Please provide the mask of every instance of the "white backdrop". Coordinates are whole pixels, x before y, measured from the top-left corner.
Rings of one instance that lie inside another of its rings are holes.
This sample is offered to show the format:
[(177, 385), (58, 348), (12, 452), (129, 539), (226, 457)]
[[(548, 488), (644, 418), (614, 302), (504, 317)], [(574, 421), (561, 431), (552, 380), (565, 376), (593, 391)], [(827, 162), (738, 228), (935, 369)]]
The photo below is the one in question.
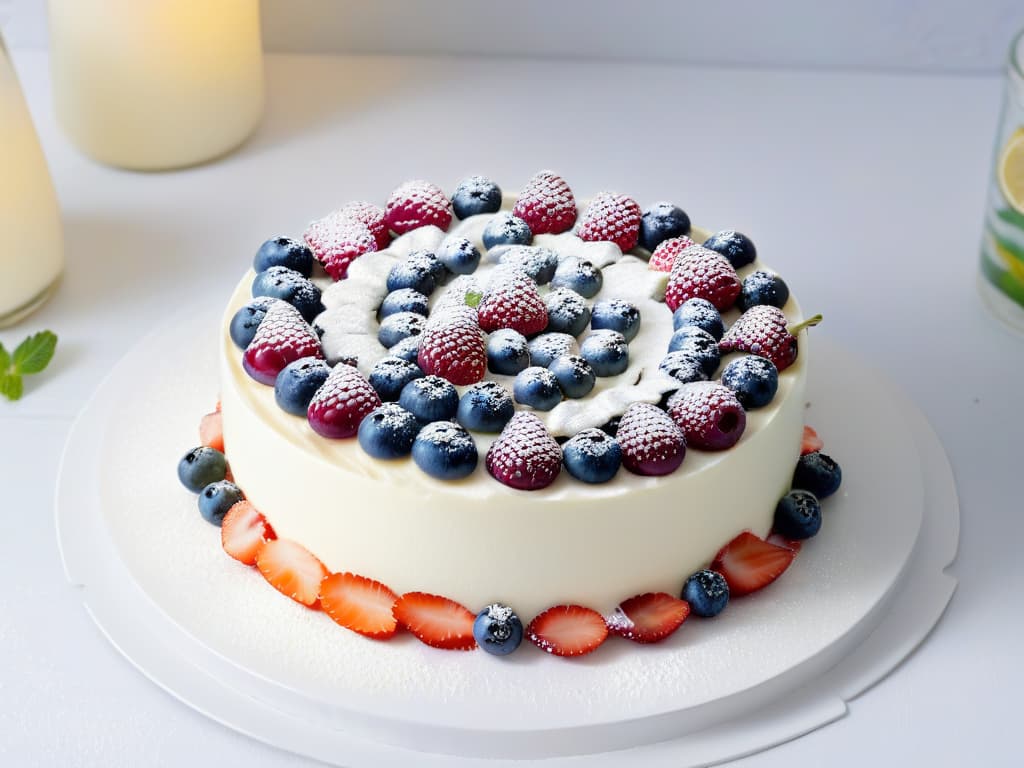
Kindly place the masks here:
[[(692, 0), (417, 0), (262, 0), (266, 48), (271, 51), (412, 54), (449, 53), (666, 60), (709, 65), (748, 65), (769, 67), (974, 73), (993, 72), (1002, 66), (1011, 36), (1024, 26), (1023, 0), (863, 0), (843, 3), (836, 0), (733, 0), (727, 3)], [(6, 33), (11, 46), (45, 46), (45, 0), (0, 0), (13, 5)], [(222, 0), (188, 0), (202, 3)]]

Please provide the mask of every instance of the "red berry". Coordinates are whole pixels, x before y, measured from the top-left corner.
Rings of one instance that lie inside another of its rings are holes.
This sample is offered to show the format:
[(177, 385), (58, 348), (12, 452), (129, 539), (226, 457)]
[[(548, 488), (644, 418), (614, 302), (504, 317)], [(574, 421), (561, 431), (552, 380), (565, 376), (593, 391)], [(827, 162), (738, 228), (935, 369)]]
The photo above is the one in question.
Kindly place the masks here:
[(423, 180), (411, 180), (403, 183), (392, 193), (387, 202), (385, 210), (385, 222), (390, 229), (399, 235), (423, 226), (434, 225), (446, 231), (452, 221), (453, 211), (450, 200), (439, 187)]
[(243, 355), (243, 367), (253, 379), (267, 385), (273, 386), (279, 372), (290, 363), (304, 357), (323, 358), (319, 338), (297, 309), (283, 301), (275, 301), (270, 307)]
[(452, 650), (474, 650), (477, 646), (473, 633), (473, 626), (476, 616), (461, 604), (440, 596), (419, 592), (410, 592), (401, 596), (395, 604), (393, 611), (395, 618), (422, 642), (433, 647)]
[(615, 436), (622, 451), (622, 465), (634, 474), (654, 476), (666, 475), (675, 471), (682, 464), (686, 450), (686, 442), (683, 432), (669, 416), (657, 406), (647, 403), (633, 403), (622, 416)]
[(223, 452), (225, 451), (225, 447), (223, 433), (223, 424), (220, 410), (204, 415), (200, 422), (199, 428), (200, 444)]
[(815, 430), (809, 426), (804, 425), (801, 450), (801, 455), (817, 452), (822, 450), (824, 446), (822, 439), (818, 436)]
[(235, 559), (247, 565), (255, 565), (258, 548), (264, 541), (276, 538), (273, 530), (262, 515), (250, 502), (243, 500), (233, 505), (223, 519), (221, 527), (222, 546), (226, 553)]
[(390, 244), (390, 236), (384, 215), (384, 209), (365, 201), (354, 201), (347, 204), (340, 209), (339, 214), (364, 224), (369, 229), (375, 240), (377, 246), (376, 250), (383, 250)]
[(723, 354), (736, 351), (746, 352), (764, 357), (774, 363), (780, 372), (789, 366), (796, 360), (798, 352), (797, 339), (787, 329), (787, 318), (781, 309), (768, 305), (757, 305), (744, 312), (726, 332), (719, 345)]
[(379, 396), (367, 380), (356, 368), (342, 363), (335, 366), (325, 382), (317, 391), (309, 405), (307, 414), (311, 428), (321, 436), (334, 439), (348, 438), (356, 435), (359, 425), (365, 416), (382, 404)]
[(724, 311), (732, 307), (740, 294), (742, 286), (735, 269), (725, 257), (716, 252), (698, 245), (692, 245), (679, 253), (673, 265), (665, 295), (666, 304), (673, 312), (686, 301), (693, 298), (702, 298), (708, 300), (720, 311)]
[(537, 490), (548, 486), (556, 479), (561, 470), (562, 454), (561, 448), (549, 433), (541, 420), (532, 413), (522, 411), (516, 413), (506, 425), (499, 437), (488, 450), (485, 461), (488, 472), (500, 482), (510, 487), (522, 490)]
[(767, 537), (766, 542), (771, 544), (789, 549), (799, 554), (803, 541), (787, 538), (778, 533), (773, 533)]
[(285, 539), (270, 539), (259, 544), (256, 554), (256, 566), (267, 581), (277, 590), (293, 600), (309, 607), (318, 607), (318, 600), (320, 585), (329, 572), (317, 558), (296, 542)]
[(520, 193), (512, 213), (527, 223), (533, 235), (546, 234), (558, 234), (569, 230), (576, 221), (577, 213), (575, 198), (568, 184), (559, 176), (551, 171), (544, 170), (534, 175)]
[(541, 649), (556, 656), (567, 657), (581, 656), (596, 650), (608, 637), (608, 628), (603, 617), (594, 610), (578, 605), (561, 605), (547, 609), (532, 620), (526, 630), (527, 637)]
[(678, 254), (696, 243), (687, 236), (680, 236), (662, 241), (654, 250), (648, 263), (649, 269), (664, 272), (671, 272)]
[(531, 336), (541, 332), (547, 327), (548, 317), (547, 308), (539, 293), (536, 283), (521, 269), (513, 267), (504, 267), (495, 270), (488, 286), (478, 306), (479, 325), (484, 331), (490, 333), (500, 329), (510, 328), (526, 336)]
[(369, 638), (381, 640), (389, 638), (397, 632), (397, 623), (392, 611), (399, 597), (382, 583), (348, 572), (332, 574), (320, 583), (319, 596), (322, 609), (333, 620), (340, 625)]
[(728, 449), (737, 443), (745, 430), (746, 420), (745, 411), (733, 391), (716, 382), (703, 381), (685, 384), (670, 398), (668, 405), (669, 415), (682, 430), (690, 447), (712, 451)]
[(795, 551), (784, 546), (778, 546), (761, 539), (748, 531), (744, 531), (722, 548), (716, 556), (710, 567), (724, 576), (729, 587), (730, 596), (737, 597), (759, 590), (774, 581), (789, 567), (796, 555)]
[(642, 214), (639, 204), (629, 196), (608, 192), (602, 192), (595, 196), (584, 213), (577, 229), (577, 236), (586, 241), (613, 241), (624, 253), (636, 247), (639, 235)]
[(483, 379), (487, 368), (486, 340), (477, 320), (477, 313), (467, 305), (462, 308), (435, 309), (425, 327), (418, 347), (418, 364), (425, 374), (439, 376), (458, 386), (479, 382)]
[(325, 270), (335, 281), (345, 279), (349, 265), (357, 258), (365, 253), (378, 250), (378, 244), (372, 232), (366, 224), (344, 213), (344, 209), (310, 223), (302, 236), (316, 258), (323, 266)]
[(606, 620), (610, 632), (639, 643), (653, 643), (664, 639), (676, 631), (690, 614), (690, 607), (687, 602), (664, 592), (641, 594), (622, 602)]

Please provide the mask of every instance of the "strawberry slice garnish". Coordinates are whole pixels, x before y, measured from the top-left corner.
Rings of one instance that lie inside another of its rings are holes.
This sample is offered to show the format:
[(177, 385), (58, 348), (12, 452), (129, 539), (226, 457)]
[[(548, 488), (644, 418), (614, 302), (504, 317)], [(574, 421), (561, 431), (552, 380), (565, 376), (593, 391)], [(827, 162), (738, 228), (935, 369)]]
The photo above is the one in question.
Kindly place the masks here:
[(207, 414), (202, 417), (199, 426), (200, 445), (224, 452), (225, 448), (223, 434), (223, 426), (221, 413), (219, 409), (218, 410)]
[(796, 555), (795, 551), (785, 546), (780, 546), (761, 539), (749, 531), (744, 531), (722, 548), (716, 556), (710, 568), (719, 572), (725, 577), (732, 597), (745, 595), (761, 589), (774, 581), (789, 567)]
[(609, 633), (607, 624), (601, 614), (591, 609), (577, 605), (560, 605), (548, 609), (533, 619), (528, 626), (526, 634), (533, 643), (546, 652), (563, 657), (581, 656), (592, 652), (604, 642)]
[(766, 540), (768, 543), (787, 548), (797, 553), (801, 550), (802, 545), (802, 541), (787, 538), (778, 533), (773, 532)]
[(246, 565), (255, 565), (258, 548), (264, 541), (276, 538), (273, 530), (264, 517), (249, 501), (242, 500), (233, 505), (223, 519), (221, 527), (222, 546), (227, 554)]
[(291, 540), (274, 538), (263, 542), (257, 547), (255, 564), (268, 583), (284, 595), (308, 607), (317, 607), (321, 582), (329, 575), (329, 571), (318, 559), (302, 546)]
[(610, 632), (638, 643), (653, 643), (664, 639), (676, 631), (683, 623), (690, 613), (690, 607), (687, 602), (664, 592), (640, 594), (622, 602), (606, 620)]
[(436, 648), (452, 650), (474, 650), (477, 646), (473, 633), (473, 626), (476, 616), (461, 604), (444, 597), (421, 592), (411, 592), (402, 595), (394, 606), (393, 613), (395, 618), (422, 642)]
[(824, 447), (824, 443), (813, 428), (805, 425), (803, 429), (803, 433), (801, 451), (801, 456), (820, 451)]
[(347, 572), (333, 574), (324, 579), (320, 586), (320, 600), (322, 609), (338, 624), (367, 637), (380, 640), (392, 637), (397, 632), (397, 623), (393, 611), (399, 596), (380, 582)]

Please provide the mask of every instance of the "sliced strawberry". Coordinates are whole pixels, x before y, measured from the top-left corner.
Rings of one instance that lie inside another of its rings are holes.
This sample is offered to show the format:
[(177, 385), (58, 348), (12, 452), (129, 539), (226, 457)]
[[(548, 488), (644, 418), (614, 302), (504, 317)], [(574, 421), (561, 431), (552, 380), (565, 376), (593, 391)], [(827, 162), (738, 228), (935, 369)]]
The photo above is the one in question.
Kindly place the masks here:
[(560, 605), (547, 609), (532, 620), (527, 629), (527, 636), (533, 643), (546, 652), (563, 657), (581, 656), (592, 652), (604, 642), (608, 635), (608, 627), (603, 617), (594, 610), (578, 605)]
[(660, 641), (675, 632), (683, 623), (690, 613), (690, 607), (687, 602), (664, 592), (642, 594), (623, 601), (606, 621), (610, 632), (639, 643), (652, 643)]
[(324, 579), (320, 586), (320, 600), (322, 609), (338, 624), (367, 637), (380, 640), (392, 637), (397, 630), (397, 622), (392, 611), (399, 597), (382, 583), (348, 572), (333, 574)]
[(452, 650), (474, 650), (477, 646), (473, 633), (475, 615), (462, 605), (446, 598), (421, 592), (411, 592), (402, 595), (394, 606), (394, 617), (422, 642), (433, 647)]
[(813, 428), (805, 425), (803, 429), (803, 434), (801, 450), (801, 455), (804, 455), (822, 450), (824, 443)]
[(767, 542), (777, 546), (785, 547), (797, 553), (800, 552), (802, 545), (802, 541), (787, 538), (778, 533), (773, 532), (766, 540)]
[(267, 540), (276, 538), (272, 529), (263, 516), (250, 502), (243, 500), (233, 505), (223, 519), (221, 529), (222, 547), (231, 557), (247, 565), (254, 565), (260, 544)]
[(203, 416), (200, 422), (199, 429), (200, 444), (224, 452), (225, 447), (224, 443), (221, 411), (217, 410)]
[(274, 538), (263, 542), (258, 546), (256, 554), (256, 566), (267, 581), (278, 591), (296, 601), (309, 607), (317, 607), (321, 582), (329, 575), (329, 571), (318, 559), (302, 546), (291, 540)]
[(735, 597), (749, 594), (766, 586), (779, 577), (789, 567), (797, 553), (788, 547), (773, 544), (761, 539), (749, 531), (744, 531), (722, 548), (716, 556), (710, 568), (723, 574), (728, 584), (731, 596)]

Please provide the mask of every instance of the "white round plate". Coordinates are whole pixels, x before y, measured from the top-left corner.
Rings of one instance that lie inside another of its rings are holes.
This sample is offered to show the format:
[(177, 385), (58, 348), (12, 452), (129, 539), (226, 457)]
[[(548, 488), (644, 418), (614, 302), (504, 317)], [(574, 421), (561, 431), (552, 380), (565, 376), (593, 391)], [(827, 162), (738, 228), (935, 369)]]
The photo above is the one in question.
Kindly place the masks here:
[(152, 334), (118, 364), (78, 419), (67, 442), (57, 493), (58, 535), (69, 580), (82, 586), (85, 605), (112, 642), (149, 677), (186, 703), (233, 728), (293, 752), (345, 765), (432, 764), (465, 765), (588, 754), (593, 765), (609, 752), (636, 754), (652, 765), (696, 765), (725, 760), (782, 742), (844, 715), (845, 702), (885, 675), (916, 646), (940, 617), (956, 584), (944, 570), (956, 555), (958, 510), (953, 478), (940, 444), (918, 411), (878, 375), (814, 334), (807, 418), (845, 469), (843, 489), (824, 503), (825, 525), (776, 584), (750, 597), (736, 600), (715, 620), (690, 619), (675, 635), (657, 646), (638, 646), (615, 637), (588, 658), (565, 660), (547, 656), (527, 643), (511, 658), (430, 649), (406, 634), (384, 644), (366, 640), (277, 594), (259, 575), (222, 554), (218, 530), (200, 519), (192, 496), (178, 485), (175, 469), (179, 457), (195, 444), (197, 418), (211, 407), (217, 390), (215, 344), (196, 347), (194, 339), (213, 339), (218, 318), (193, 311)]

